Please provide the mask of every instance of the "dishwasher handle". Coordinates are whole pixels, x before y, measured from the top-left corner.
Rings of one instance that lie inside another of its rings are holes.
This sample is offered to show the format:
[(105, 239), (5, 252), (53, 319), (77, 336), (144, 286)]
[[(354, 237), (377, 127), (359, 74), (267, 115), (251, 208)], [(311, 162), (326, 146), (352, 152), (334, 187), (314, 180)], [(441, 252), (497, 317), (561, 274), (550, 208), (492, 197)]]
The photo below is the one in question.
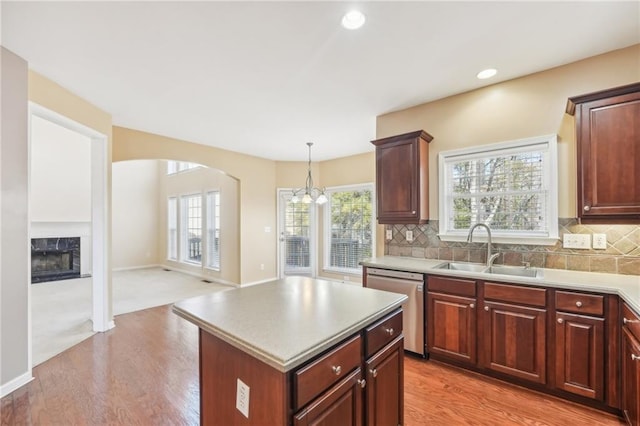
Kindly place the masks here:
[(385, 269), (373, 268), (367, 268), (367, 276), (377, 276), (407, 280), (414, 281), (418, 281), (423, 282), (424, 278), (423, 274), (410, 272), (390, 270)]

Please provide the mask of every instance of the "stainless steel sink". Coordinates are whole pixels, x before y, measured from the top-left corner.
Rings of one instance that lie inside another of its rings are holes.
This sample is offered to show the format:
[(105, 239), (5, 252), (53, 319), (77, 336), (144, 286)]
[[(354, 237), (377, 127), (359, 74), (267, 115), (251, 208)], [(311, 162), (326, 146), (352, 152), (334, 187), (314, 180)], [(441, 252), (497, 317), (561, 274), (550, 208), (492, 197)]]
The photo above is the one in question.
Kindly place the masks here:
[(503, 266), (495, 265), (485, 269), (487, 270), (483, 271), (490, 274), (507, 275), (525, 277), (538, 278), (542, 278), (542, 271), (534, 268), (530, 268), (513, 266)]
[(443, 269), (463, 271), (474, 272), (482, 272), (487, 269), (486, 265), (482, 264), (463, 262), (446, 262), (435, 267), (435, 269)]

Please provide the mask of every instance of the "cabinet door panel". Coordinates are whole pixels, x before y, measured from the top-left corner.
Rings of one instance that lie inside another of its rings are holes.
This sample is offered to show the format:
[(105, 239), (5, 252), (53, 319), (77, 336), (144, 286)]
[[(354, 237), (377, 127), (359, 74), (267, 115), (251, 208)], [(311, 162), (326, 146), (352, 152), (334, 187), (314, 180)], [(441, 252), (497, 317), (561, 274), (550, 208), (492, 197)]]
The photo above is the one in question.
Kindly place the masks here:
[(546, 310), (491, 302), (486, 302), (483, 332), (484, 343), (483, 360), (483, 366), (492, 370), (538, 383), (546, 383), (546, 330)]
[(558, 313), (556, 317), (556, 351), (555, 386), (560, 389), (597, 400), (604, 400), (604, 347), (603, 343), (604, 325), (604, 319), (568, 314)]
[(294, 425), (299, 426), (332, 426), (336, 425), (355, 426), (363, 425), (363, 390), (358, 382), (362, 377), (362, 373), (360, 367), (347, 377), (321, 395), (306, 408), (294, 416)]
[(429, 353), (437, 354), (469, 364), (476, 365), (476, 322), (475, 299), (471, 298), (429, 292), (427, 299), (427, 311), (428, 317), (427, 324)]
[(367, 361), (366, 385), (367, 411), (366, 424), (370, 426), (395, 426), (403, 424), (403, 364), (404, 356), (403, 341), (401, 337)]
[(635, 357), (640, 357), (640, 344), (633, 336), (626, 327), (623, 327), (623, 339), (622, 376), (622, 386), (623, 390), (622, 407), (624, 415), (628, 423), (633, 426), (640, 426), (640, 360)]

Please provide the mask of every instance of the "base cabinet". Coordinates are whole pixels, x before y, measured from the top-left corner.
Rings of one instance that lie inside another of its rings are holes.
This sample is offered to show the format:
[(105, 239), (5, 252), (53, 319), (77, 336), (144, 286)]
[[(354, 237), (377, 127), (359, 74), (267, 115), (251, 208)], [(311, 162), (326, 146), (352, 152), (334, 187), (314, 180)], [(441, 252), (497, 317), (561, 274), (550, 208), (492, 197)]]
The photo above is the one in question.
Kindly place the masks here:
[(428, 322), (430, 326), (428, 330), (428, 345), (430, 354), (438, 354), (463, 364), (475, 365), (477, 361), (476, 350), (476, 316), (475, 309), (476, 299), (472, 298), (438, 293), (429, 293), (427, 297)]
[[(371, 426), (395, 426), (403, 424), (403, 375), (404, 349), (402, 337), (391, 343), (385, 348), (366, 361), (367, 372), (365, 389), (367, 410), (366, 415), (366, 425)], [(326, 423), (332, 425), (338, 423)]]
[(621, 367), (622, 379), (622, 408), (624, 416), (629, 425), (634, 426), (640, 426), (640, 317), (636, 316), (627, 305), (623, 303), (622, 312), (622, 363)]

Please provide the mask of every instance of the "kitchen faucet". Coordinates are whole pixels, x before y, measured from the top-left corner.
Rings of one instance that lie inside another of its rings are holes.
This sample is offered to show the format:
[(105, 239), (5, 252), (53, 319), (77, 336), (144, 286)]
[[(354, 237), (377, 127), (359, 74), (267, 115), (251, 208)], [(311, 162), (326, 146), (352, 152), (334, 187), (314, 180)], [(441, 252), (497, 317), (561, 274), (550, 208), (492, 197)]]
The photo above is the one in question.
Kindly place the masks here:
[(488, 237), (487, 242), (487, 254), (486, 263), (487, 267), (491, 267), (493, 263), (499, 255), (501, 253), (496, 253), (492, 255), (492, 242), (491, 231), (489, 226), (483, 223), (475, 223), (469, 230), (467, 241), (469, 243), (473, 242), (473, 233), (476, 228), (480, 226), (485, 228), (487, 232)]

